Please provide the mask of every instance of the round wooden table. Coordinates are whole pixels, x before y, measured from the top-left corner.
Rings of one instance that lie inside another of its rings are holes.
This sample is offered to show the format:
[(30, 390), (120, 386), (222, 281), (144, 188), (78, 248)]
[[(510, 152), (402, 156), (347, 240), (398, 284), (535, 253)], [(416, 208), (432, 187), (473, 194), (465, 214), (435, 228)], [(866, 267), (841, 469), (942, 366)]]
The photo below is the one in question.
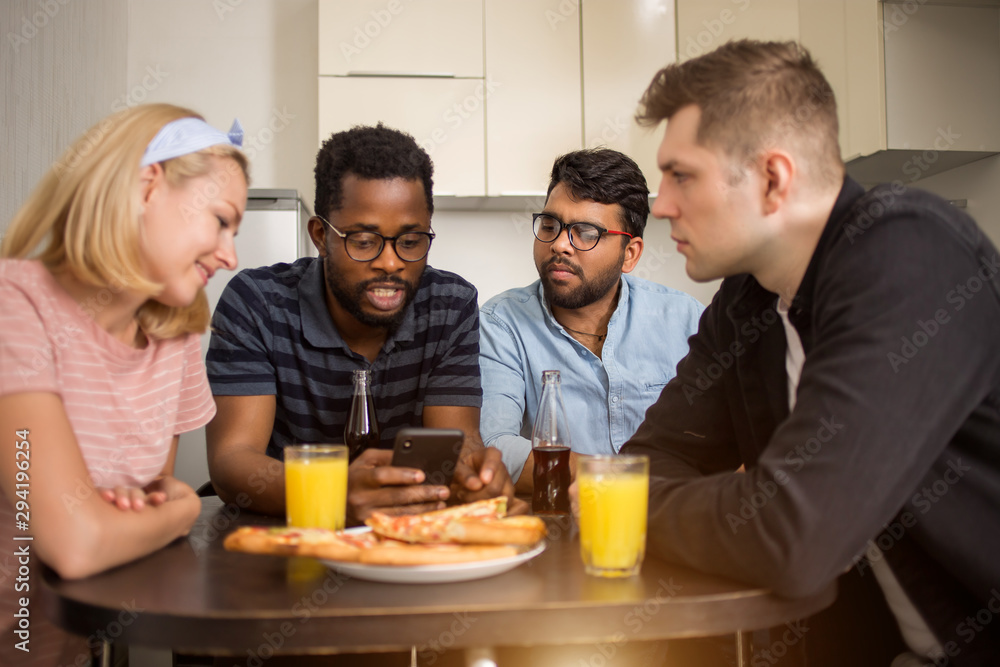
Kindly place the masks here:
[(224, 536), (240, 525), (281, 525), (279, 520), (247, 512), (209, 497), (190, 535), (141, 560), (83, 580), (66, 582), (47, 570), (43, 592), (53, 621), (67, 630), (82, 635), (186, 653), (245, 656), (248, 650), (266, 653), (319, 653), (433, 649), (435, 644), (449, 649), (615, 642), (732, 634), (773, 627), (810, 616), (834, 602), (835, 584), (813, 596), (800, 599), (783, 599), (763, 590), (647, 558), (640, 576), (627, 579), (600, 579), (584, 574), (575, 527), (569, 518), (548, 519), (550, 534), (545, 553), (509, 572), (481, 580), (440, 584), (388, 584), (352, 579), (322, 566), (318, 561), (225, 552), (221, 545)]

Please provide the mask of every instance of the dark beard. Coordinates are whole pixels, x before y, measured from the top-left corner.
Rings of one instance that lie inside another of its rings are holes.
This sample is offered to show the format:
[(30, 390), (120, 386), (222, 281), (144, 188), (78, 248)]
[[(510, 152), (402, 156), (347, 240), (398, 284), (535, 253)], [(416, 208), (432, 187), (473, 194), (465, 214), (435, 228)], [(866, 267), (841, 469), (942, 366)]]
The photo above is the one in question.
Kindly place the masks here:
[[(328, 288), (336, 300), (348, 313), (362, 324), (369, 327), (386, 329), (390, 332), (396, 331), (405, 317), (406, 312), (416, 293), (416, 286), (399, 278), (391, 277), (371, 279), (353, 286), (346, 284), (338, 279), (338, 275), (327, 257), (324, 262), (324, 268), (325, 280)], [(365, 292), (370, 285), (388, 283), (400, 286), (404, 291), (404, 301), (401, 308), (394, 313), (383, 315), (370, 313), (363, 310), (360, 305), (365, 296)]]
[[(617, 266), (613, 265), (593, 278), (588, 280), (578, 266), (566, 264), (565, 260), (555, 257), (546, 262), (542, 267), (540, 274), (544, 295), (550, 305), (566, 309), (578, 309), (589, 305), (600, 299), (617, 286), (620, 279), (624, 258), (624, 252)], [(546, 270), (553, 263), (557, 263), (569, 266), (581, 279), (581, 287), (575, 291), (567, 293), (557, 292)]]

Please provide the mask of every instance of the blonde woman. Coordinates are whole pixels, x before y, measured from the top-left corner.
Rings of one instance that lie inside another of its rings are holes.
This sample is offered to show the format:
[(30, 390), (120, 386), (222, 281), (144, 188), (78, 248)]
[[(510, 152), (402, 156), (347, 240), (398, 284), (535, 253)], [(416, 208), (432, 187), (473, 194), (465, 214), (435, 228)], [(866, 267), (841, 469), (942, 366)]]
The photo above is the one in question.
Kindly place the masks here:
[[(0, 479), (0, 542), (25, 550), (0, 575), (0, 664), (76, 664), (82, 638), (71, 638), (45, 623), (37, 582), (42, 560), (64, 578), (85, 577), (147, 554), (188, 533), (201, 508), (194, 490), (172, 476), (178, 434), (203, 426), (216, 412), (199, 352), (199, 335), (208, 326), (209, 314), (203, 288), (216, 270), (236, 268), (234, 239), (246, 205), (248, 164), (235, 139), (213, 128), (191, 110), (163, 104), (138, 107), (115, 114), (87, 132), (53, 166), (11, 222), (0, 250)], [(31, 635), (17, 635), (27, 607)], [(31, 573), (25, 582), (16, 578), (21, 564)]]

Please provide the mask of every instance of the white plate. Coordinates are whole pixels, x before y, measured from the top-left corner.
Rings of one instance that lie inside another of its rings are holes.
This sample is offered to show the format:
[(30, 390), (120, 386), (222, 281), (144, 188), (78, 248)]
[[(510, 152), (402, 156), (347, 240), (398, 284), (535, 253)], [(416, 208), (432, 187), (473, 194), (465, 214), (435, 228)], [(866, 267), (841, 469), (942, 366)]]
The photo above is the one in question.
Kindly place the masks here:
[[(435, 565), (407, 566), (374, 565), (326, 560), (321, 561), (336, 571), (355, 578), (379, 582), (416, 584), (445, 583), (465, 581), (489, 577), (508, 571), (535, 557), (544, 551), (546, 542), (542, 541), (530, 550), (511, 557), (473, 562)], [(348, 529), (348, 532), (368, 532), (371, 528), (365, 527)]]

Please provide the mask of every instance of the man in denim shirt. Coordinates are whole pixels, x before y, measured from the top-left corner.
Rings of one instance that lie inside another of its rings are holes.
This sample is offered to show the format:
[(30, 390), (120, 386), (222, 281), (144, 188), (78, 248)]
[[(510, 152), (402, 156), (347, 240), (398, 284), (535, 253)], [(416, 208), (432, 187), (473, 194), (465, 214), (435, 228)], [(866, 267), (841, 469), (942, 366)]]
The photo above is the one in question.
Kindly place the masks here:
[(628, 275), (635, 267), (644, 249), (642, 236), (649, 211), (647, 183), (634, 161), (615, 150), (597, 149), (572, 152), (555, 160), (544, 211), (534, 216), (534, 259), (541, 280), (526, 287), (509, 290), (489, 300), (481, 310), (481, 368), (484, 396), (480, 427), (485, 444), (498, 448), (519, 492), (531, 491), (533, 462), (530, 435), (541, 393), (543, 370), (561, 370), (564, 402), (573, 428), (570, 441), (574, 454), (614, 454), (634, 432), (666, 383), (675, 375), (676, 364), (688, 352), (687, 337), (696, 331), (703, 305), (687, 294)]

